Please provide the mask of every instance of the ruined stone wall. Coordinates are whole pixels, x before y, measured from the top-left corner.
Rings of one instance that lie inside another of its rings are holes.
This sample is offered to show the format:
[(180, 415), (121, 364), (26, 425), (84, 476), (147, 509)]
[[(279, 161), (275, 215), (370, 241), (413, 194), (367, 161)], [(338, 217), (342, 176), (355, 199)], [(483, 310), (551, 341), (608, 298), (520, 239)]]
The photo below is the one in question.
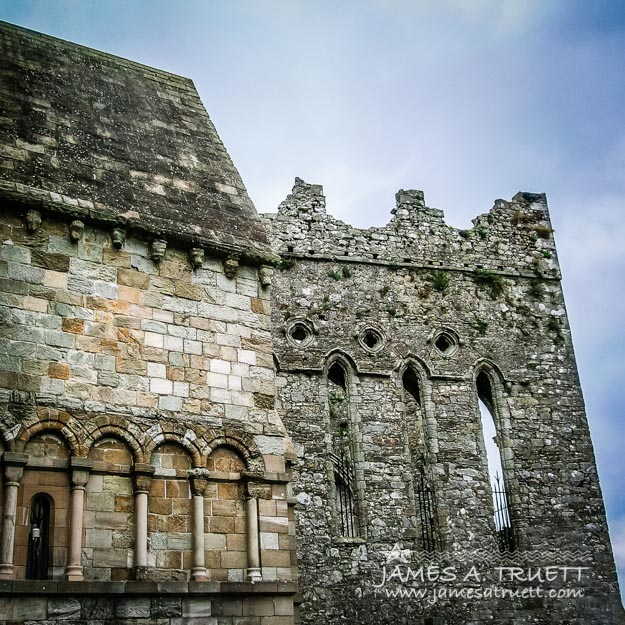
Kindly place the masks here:
[[(510, 203), (499, 199), (488, 213), (475, 218), (473, 229), (461, 231), (445, 225), (440, 211), (426, 207), (420, 191), (399, 191), (392, 221), (385, 227), (359, 231), (327, 215), (321, 187), (299, 180), (277, 213), (264, 216), (274, 246), (283, 258), (272, 294), (272, 319), (278, 374), (279, 411), (297, 449), (293, 493), (297, 502), (297, 549), (303, 596), (303, 622), (416, 623), (620, 623), (623, 617), (601, 494), (568, 327), (552, 230), (544, 195), (517, 194)], [(480, 594), (487, 585), (521, 591), (528, 583), (493, 579), (504, 565), (539, 568), (552, 565), (585, 567), (578, 582), (560, 579), (542, 583), (543, 590), (581, 589), (578, 598), (464, 596), (431, 601), (409, 592), (445, 587)], [(492, 408), (511, 515), (509, 551), (498, 548), (503, 537), (495, 525), (478, 396)], [(417, 580), (420, 566), (455, 567), (455, 580)], [(358, 531), (345, 531), (345, 482)], [(349, 452), (348, 460), (338, 458), (337, 435)], [(464, 576), (475, 565), (481, 578)], [(385, 573), (396, 575), (379, 589)], [(348, 399), (335, 392), (337, 382)]]
[[(251, 623), (293, 623), (293, 541), (286, 493), (288, 436), (274, 408), (275, 384), (269, 309), (270, 269), (205, 251), (137, 237), (136, 232), (106, 231), (95, 222), (85, 224), (4, 202), (0, 210), (0, 430), (3, 452), (4, 493), (16, 493), (15, 503), (4, 510), (0, 572), (0, 622), (53, 622), (70, 618), (82, 622), (144, 622), (149, 618), (175, 623), (204, 623), (209, 616), (229, 623), (248, 615)], [(34, 548), (32, 511), (37, 497), (49, 508), (49, 521), (36, 526), (47, 535), (45, 571), (38, 576), (28, 572), (29, 551)], [(157, 594), (178, 592), (164, 609)]]

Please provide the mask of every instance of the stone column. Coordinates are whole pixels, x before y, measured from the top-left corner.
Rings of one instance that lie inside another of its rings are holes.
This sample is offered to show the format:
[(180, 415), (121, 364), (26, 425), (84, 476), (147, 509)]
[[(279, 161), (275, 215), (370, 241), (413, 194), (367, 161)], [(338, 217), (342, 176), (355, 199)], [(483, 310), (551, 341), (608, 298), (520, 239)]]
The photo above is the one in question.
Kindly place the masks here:
[(143, 463), (135, 463), (134, 468), (133, 480), (135, 499), (135, 537), (134, 560), (135, 578), (140, 579), (143, 575), (147, 566), (147, 529), (148, 507), (148, 496), (151, 480), (156, 468), (151, 465)]
[(191, 574), (193, 581), (208, 581), (207, 572), (205, 562), (204, 498), (208, 484), (208, 470), (200, 468), (196, 468), (189, 472), (193, 502), (193, 559), (194, 565)]
[(246, 573), (246, 579), (253, 582), (262, 580), (260, 557), (259, 523), (258, 520), (258, 497), (260, 493), (259, 485), (253, 485), (248, 482), (246, 485), (246, 529), (247, 547), (248, 567)]
[(69, 541), (68, 558), (65, 572), (65, 576), (68, 581), (84, 581), (83, 568), (81, 562), (83, 534), (84, 500), (90, 471), (93, 466), (93, 460), (86, 458), (77, 458), (73, 457), (70, 459), (71, 479)]
[(0, 579), (12, 579), (14, 575), (14, 566), (13, 561), (15, 530), (18, 490), (28, 458), (28, 454), (5, 452), (3, 456), (4, 470), (4, 495), (2, 532), (0, 542)]

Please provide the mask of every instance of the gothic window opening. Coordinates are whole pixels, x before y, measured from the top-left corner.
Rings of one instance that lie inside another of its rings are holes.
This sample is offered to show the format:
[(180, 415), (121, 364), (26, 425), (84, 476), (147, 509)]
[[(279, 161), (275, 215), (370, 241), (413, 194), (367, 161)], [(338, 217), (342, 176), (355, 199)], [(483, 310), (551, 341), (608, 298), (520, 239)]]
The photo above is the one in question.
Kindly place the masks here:
[(488, 467), (489, 480), (491, 484), (493, 504), (493, 516), (499, 549), (503, 552), (513, 552), (516, 548), (508, 495), (502, 458), (502, 445), (501, 436), (496, 424), (497, 408), (490, 377), (482, 370), (476, 378), (476, 387), (482, 424), (482, 430)]
[(37, 495), (32, 499), (29, 518), (29, 530), (27, 554), (27, 561), (25, 578), (29, 580), (44, 580), (49, 578), (49, 559), (51, 504), (49, 498), (44, 495)]
[(417, 542), (421, 550), (430, 553), (440, 550), (440, 540), (437, 521), (435, 495), (427, 469), (427, 452), (425, 438), (421, 386), (418, 375), (413, 368), (408, 366), (402, 376), (402, 381), (406, 421), (408, 429), (408, 443), (412, 461), (416, 511), (418, 525), (417, 532)]
[(327, 374), (331, 437), (331, 447), (330, 456), (333, 468), (335, 499), (335, 510), (337, 518), (338, 533), (344, 537), (356, 537), (360, 535), (359, 526), (356, 485), (354, 477), (354, 460), (352, 446), (353, 442), (349, 418), (349, 397), (346, 370), (336, 361), (329, 369)]
[(405, 371), (402, 377), (402, 381), (404, 389), (410, 396), (417, 406), (421, 405), (420, 389), (419, 380), (416, 374), (412, 368), (408, 367)]

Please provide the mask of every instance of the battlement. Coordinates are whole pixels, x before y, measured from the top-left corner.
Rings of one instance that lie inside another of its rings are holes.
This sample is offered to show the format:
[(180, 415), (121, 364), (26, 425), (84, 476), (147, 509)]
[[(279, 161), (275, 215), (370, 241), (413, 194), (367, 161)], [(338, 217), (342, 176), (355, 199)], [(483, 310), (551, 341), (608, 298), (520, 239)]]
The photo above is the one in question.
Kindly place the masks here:
[(549, 278), (560, 278), (552, 229), (545, 194), (519, 192), (509, 201), (497, 199), (490, 211), (472, 220), (473, 228), (465, 230), (446, 225), (443, 211), (426, 205), (423, 190), (400, 190), (395, 194), (396, 206), (391, 210), (392, 218), (386, 226), (364, 229), (356, 228), (328, 214), (322, 185), (307, 183), (296, 177), (293, 190), (280, 205), (277, 213), (261, 215), (272, 231), (273, 245), (280, 254), (307, 257), (334, 257), (338, 260), (444, 267), (450, 269), (485, 269), (504, 273), (540, 275)]

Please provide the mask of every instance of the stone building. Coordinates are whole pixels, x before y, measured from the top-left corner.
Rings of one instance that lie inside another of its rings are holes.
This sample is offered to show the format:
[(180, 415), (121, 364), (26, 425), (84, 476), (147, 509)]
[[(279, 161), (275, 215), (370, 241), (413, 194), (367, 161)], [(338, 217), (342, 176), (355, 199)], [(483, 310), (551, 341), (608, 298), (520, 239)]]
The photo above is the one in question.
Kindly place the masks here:
[[(390, 224), (366, 230), (355, 229), (326, 213), (322, 187), (299, 180), (276, 214), (264, 215), (272, 244), (283, 259), (272, 292), (272, 317), (280, 414), (295, 445), (297, 457), (293, 475), (303, 622), (400, 624), (497, 623), (611, 624), (624, 622), (604, 510), (560, 284), (560, 272), (545, 195), (518, 193), (511, 201), (497, 200), (491, 210), (473, 220), (473, 229), (461, 231), (446, 225), (441, 211), (426, 207), (422, 191), (398, 191)], [(501, 475), (489, 475), (486, 423), (492, 420)], [(554, 593), (577, 591), (581, 596), (555, 599), (526, 591), (526, 596), (496, 595), (531, 587)], [(565, 580), (560, 567), (578, 569)]]
[[(326, 214), (322, 188), (299, 180), (277, 214), (259, 217), (190, 80), (7, 24), (0, 24), (0, 416), (2, 529), (0, 535), (0, 622), (50, 625), (68, 620), (88, 625), (273, 625), (336, 623), (446, 625), (481, 623), (610, 625), (623, 622), (605, 516), (564, 307), (559, 270), (545, 197), (520, 193), (510, 202), (501, 200), (467, 232), (446, 226), (440, 211), (426, 207), (420, 191), (400, 191), (390, 225), (368, 230), (353, 229)], [(492, 415), (502, 476), (492, 485), (483, 424)], [(528, 584), (546, 591), (583, 593), (569, 598), (487, 595), (485, 588), (522, 591)], [(459, 596), (421, 597), (415, 591), (445, 589)]]
[(0, 621), (8, 623), (206, 623), (293, 624), (294, 560), (287, 499), (289, 441), (274, 407), (275, 388), (268, 289), (276, 259), (243, 184), (189, 80), (3, 23), (0, 27), (2, 86), (0, 92), (0, 436), (3, 453), (3, 521), (0, 539)]

